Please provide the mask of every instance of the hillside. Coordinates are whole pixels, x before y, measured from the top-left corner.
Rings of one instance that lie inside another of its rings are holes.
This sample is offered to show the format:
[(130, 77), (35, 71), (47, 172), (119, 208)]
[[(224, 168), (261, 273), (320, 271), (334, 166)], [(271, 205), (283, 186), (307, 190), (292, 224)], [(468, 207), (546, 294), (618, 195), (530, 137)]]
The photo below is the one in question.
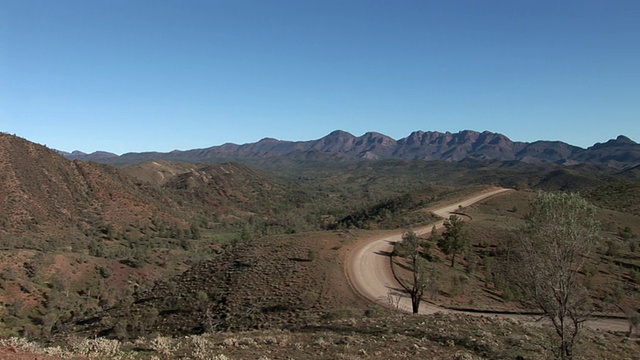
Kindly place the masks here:
[(0, 175), (4, 185), (0, 190), (0, 205), (4, 210), (0, 215), (0, 238), (13, 244), (20, 242), (22, 246), (39, 248), (45, 238), (55, 240), (57, 249), (74, 243), (82, 249), (87, 239), (96, 237), (106, 240), (126, 238), (131, 240), (161, 236), (171, 232), (189, 231), (193, 225), (204, 228), (216, 225), (222, 217), (235, 218), (239, 226), (255, 217), (268, 222), (283, 218), (278, 213), (302, 206), (306, 202), (304, 194), (293, 183), (284, 181), (237, 163), (209, 164), (173, 163), (158, 161), (132, 165), (121, 169), (94, 162), (69, 161), (55, 151), (14, 136), (0, 134)]
[[(529, 325), (502, 318), (439, 314), (427, 317), (394, 315), (378, 306), (363, 301), (348, 289), (342, 266), (343, 255), (361, 239), (384, 233), (360, 231), (339, 231), (268, 237), (228, 246), (215, 258), (200, 262), (176, 277), (159, 281), (151, 288), (135, 292), (122, 304), (83, 320), (55, 336), (58, 342), (79, 350), (78, 338), (94, 339), (97, 334), (104, 347), (91, 347), (92, 354), (109, 349), (106, 344), (117, 345), (137, 358), (149, 358), (153, 356), (206, 358), (204, 354), (223, 354), (232, 358), (256, 358), (268, 352), (270, 358), (293, 356), (303, 359), (322, 358), (414, 358), (418, 356), (447, 359), (474, 358), (513, 359), (515, 355), (534, 360), (552, 357), (552, 330), (539, 324)], [(455, 307), (481, 307), (490, 302), (497, 308), (518, 306), (490, 276), (489, 261), (494, 258), (499, 235), (513, 221), (520, 221), (530, 195), (525, 192), (513, 192), (514, 199), (500, 198), (469, 208), (474, 218), (474, 248), (478, 265), (472, 268), (470, 258), (460, 259), (458, 269), (449, 269), (444, 253), (431, 253), (440, 259), (434, 263), (442, 270), (440, 290), (430, 301)], [(632, 358), (638, 350), (638, 342), (621, 334), (584, 329), (577, 358)], [(594, 290), (611, 309), (617, 292), (611, 282), (619, 270), (624, 272), (625, 291), (632, 296), (635, 288), (624, 267), (613, 268), (604, 257), (599, 269), (594, 267)], [(457, 291), (454, 279), (458, 277), (467, 279)]]
[[(265, 175), (239, 164), (204, 165), (200, 166), (160, 163), (123, 170), (95, 162), (69, 161), (56, 152), (18, 137), (0, 134), (0, 175), (3, 185), (0, 189), (0, 288), (1, 319), (0, 335), (21, 333), (31, 336), (41, 336), (64, 329), (71, 320), (116, 305), (138, 290), (151, 286), (159, 279), (179, 274), (194, 263), (213, 256), (223, 243), (270, 233), (294, 232), (298, 225), (291, 212), (302, 202), (296, 192)], [(166, 181), (154, 181), (162, 173)]]
[(349, 232), (334, 232), (263, 237), (259, 240), (244, 241), (228, 245), (215, 257), (195, 264), (182, 274), (158, 282), (156, 286), (136, 293), (128, 304), (123, 307), (119, 306), (98, 314), (92, 319), (79, 322), (72, 332), (85, 332), (91, 336), (98, 335), (121, 339), (155, 333), (171, 336), (198, 334), (208, 331), (257, 329), (262, 328), (288, 328), (305, 325), (331, 312), (343, 309), (364, 309), (364, 304), (350, 289), (339, 264), (342, 253), (341, 248), (352, 243), (357, 236)]
[[(154, 335), (187, 336), (212, 330), (235, 331), (291, 331), (297, 338), (306, 331), (333, 339), (346, 332), (371, 332), (366, 326), (381, 326), (387, 321), (396, 321), (354, 294), (344, 276), (345, 254), (359, 239), (434, 221), (429, 204), (463, 197), (491, 185), (533, 190), (578, 191), (603, 209), (601, 219), (608, 236), (593, 264), (593, 281), (607, 285), (594, 287), (594, 301), (603, 311), (617, 312), (616, 305), (636, 306), (638, 259), (636, 255), (640, 188), (633, 168), (616, 171), (600, 163), (565, 164), (467, 158), (458, 161), (397, 159), (338, 161), (323, 148), (377, 151), (394, 141), (375, 134), (361, 143), (344, 133), (312, 150), (296, 152), (295, 158), (275, 157), (259, 160), (272, 163), (262, 170), (236, 162), (212, 164), (153, 160), (117, 168), (96, 162), (70, 161), (54, 151), (13, 136), (0, 135), (0, 172), (4, 186), (0, 191), (1, 218), (0, 281), (0, 337), (18, 335), (67, 343), (70, 338), (108, 337), (125, 341)], [(475, 271), (470, 258), (461, 258), (455, 269), (449, 269), (444, 255), (436, 251), (442, 271), (442, 288), (435, 300), (444, 306), (465, 307), (520, 308), (497, 284), (491, 285), (491, 262), (497, 246), (508, 237), (507, 225), (516, 223), (526, 214), (528, 192), (521, 191), (519, 197), (504, 197), (504, 202), (489, 202), (469, 210), (473, 217)], [(503, 346), (511, 340), (500, 338), (495, 347), (457, 344), (473, 334), (467, 333), (453, 348), (427, 343), (434, 353), (451, 355), (454, 348), (481, 356), (509, 357)], [(459, 294), (448, 289), (459, 274), (466, 275), (468, 290)], [(438, 321), (443, 324), (480, 324), (460, 316)], [(530, 334), (530, 330), (514, 324), (514, 331)], [(536, 331), (537, 347), (547, 334)], [(413, 342), (398, 338), (398, 343), (414, 346)], [(281, 146), (276, 140), (269, 140), (274, 150)], [(366, 313), (372, 320), (354, 321)], [(497, 332), (505, 324), (492, 322)], [(397, 323), (392, 329), (408, 330)]]
[(192, 236), (193, 209), (181, 206), (178, 198), (161, 189), (139, 181), (108, 165), (68, 160), (56, 152), (15, 136), (0, 134), (0, 175), (3, 185), (0, 190), (0, 301), (2, 305), (0, 335), (21, 333), (30, 336), (41, 336), (61, 329), (65, 323), (83, 315), (118, 303), (129, 292), (131, 281), (143, 287), (157, 279), (183, 271), (186, 260), (195, 258), (180, 246), (180, 239)]
[(199, 163), (233, 161), (255, 161), (261, 159), (285, 158), (290, 159), (320, 159), (338, 161), (365, 159), (373, 160), (392, 159), (421, 160), (440, 160), (454, 162), (469, 159), (508, 161), (515, 160), (532, 163), (554, 163), (568, 165), (591, 163), (621, 170), (640, 164), (640, 145), (624, 136), (591, 146), (585, 149), (557, 141), (538, 141), (531, 143), (513, 141), (504, 135), (487, 131), (481, 132), (467, 130), (456, 133), (445, 132), (417, 131), (404, 138), (395, 140), (384, 134), (370, 132), (358, 137), (346, 132), (337, 130), (317, 140), (305, 141), (283, 141), (271, 138), (265, 138), (255, 143), (239, 145), (229, 143), (208, 148), (182, 151), (176, 150), (169, 153), (129, 153), (119, 156), (107, 153), (85, 154), (68, 154), (68, 158), (92, 160), (118, 165), (129, 164), (161, 159), (171, 161)]
[(52, 150), (16, 137), (0, 134), (0, 174), (4, 186), (0, 190), (0, 205), (4, 210), (0, 215), (0, 236), (6, 238), (11, 236), (32, 238), (47, 237), (70, 242), (101, 234), (106, 238), (116, 233), (133, 232), (139, 237), (145, 229), (151, 228), (153, 220), (176, 224), (188, 228), (188, 213), (183, 212), (174, 200), (156, 189), (139, 182), (110, 166), (79, 161), (69, 161)]

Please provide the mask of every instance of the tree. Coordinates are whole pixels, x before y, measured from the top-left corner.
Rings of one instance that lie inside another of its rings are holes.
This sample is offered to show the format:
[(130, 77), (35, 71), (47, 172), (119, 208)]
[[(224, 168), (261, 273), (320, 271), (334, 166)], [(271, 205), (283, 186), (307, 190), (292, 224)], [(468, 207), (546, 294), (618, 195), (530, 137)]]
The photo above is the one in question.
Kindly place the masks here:
[(400, 284), (409, 294), (411, 298), (412, 308), (412, 313), (418, 313), (421, 300), (425, 292), (435, 286), (436, 278), (436, 274), (433, 268), (429, 266), (427, 261), (422, 257), (422, 240), (412, 231), (408, 231), (403, 235), (402, 242), (398, 242), (394, 247), (394, 254), (405, 258), (409, 263), (412, 273), (411, 280), (408, 281), (398, 278)]
[(246, 241), (251, 240), (255, 237), (255, 232), (253, 228), (250, 224), (246, 223), (245, 223), (241, 229), (240, 238), (242, 241)]
[(448, 219), (444, 221), (445, 230), (439, 240), (438, 245), (446, 255), (451, 255), (451, 267), (454, 267), (456, 254), (461, 254), (468, 248), (469, 242), (469, 237), (462, 218), (456, 215), (451, 215)]
[(523, 228), (518, 231), (513, 248), (513, 254), (511, 272), (512, 279), (521, 290), (525, 298), (535, 303), (550, 321), (560, 339), (559, 354), (561, 359), (568, 359), (572, 358), (575, 341), (583, 324), (593, 312), (587, 290), (578, 277), (579, 272), (583, 270), (586, 259), (593, 250), (598, 238), (598, 224), (595, 218), (595, 208), (579, 195), (570, 193), (546, 193), (540, 192), (533, 200), (530, 213)]
[(430, 234), (430, 240), (438, 244), (442, 241), (442, 237), (441, 236), (438, 232), (436, 226), (437, 225), (433, 225)]
[(629, 226), (625, 226), (625, 228), (623, 229), (619, 229), (619, 235), (623, 240), (627, 241), (632, 239), (636, 236), (633, 232), (633, 231)]
[(201, 233), (200, 228), (197, 224), (193, 223), (190, 226), (190, 231), (191, 239), (195, 240), (199, 240), (201, 237)]

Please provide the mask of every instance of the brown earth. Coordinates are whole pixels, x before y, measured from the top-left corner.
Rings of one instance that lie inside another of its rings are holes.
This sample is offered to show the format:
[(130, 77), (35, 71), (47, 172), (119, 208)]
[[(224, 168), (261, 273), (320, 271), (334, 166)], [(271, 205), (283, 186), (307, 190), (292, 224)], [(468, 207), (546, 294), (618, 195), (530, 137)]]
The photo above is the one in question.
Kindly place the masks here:
[(343, 280), (341, 253), (340, 249), (354, 241), (358, 234), (347, 231), (309, 233), (293, 236), (283, 235), (262, 238), (258, 241), (248, 241), (227, 245), (221, 253), (194, 265), (180, 276), (159, 283), (151, 289), (135, 294), (130, 304), (110, 310), (83, 321), (71, 331), (116, 338), (126, 338), (142, 336), (151, 333), (170, 335), (187, 335), (212, 330), (238, 330), (260, 328), (286, 328), (299, 326), (337, 311), (363, 311), (365, 303), (350, 290), (347, 282)]
[[(7, 360), (54, 360), (71, 359), (67, 357), (60, 357), (44, 355), (32, 352), (24, 351), (20, 350), (15, 347), (8, 347), (4, 348), (0, 348), (0, 359)], [(72, 360), (85, 360), (88, 358), (78, 357), (73, 357)]]
[[(146, 359), (293, 359), (350, 359), (354, 360), (375, 359), (444, 359), (450, 360), (473, 359), (549, 359), (554, 357), (553, 333), (544, 327), (522, 325), (517, 321), (492, 317), (436, 314), (428, 316), (413, 316), (401, 314), (389, 314), (378, 308), (371, 308), (365, 313), (345, 315), (315, 322), (295, 331), (277, 329), (210, 333), (196, 336), (178, 337), (148, 337), (129, 342), (119, 342), (119, 352), (101, 352), (99, 347), (94, 347), (89, 358), (112, 359), (121, 354), (121, 358)], [(576, 347), (575, 359), (636, 359), (640, 348), (640, 338), (630, 338), (607, 332), (596, 332), (585, 328)], [(47, 353), (47, 348), (26, 344), (19, 355), (33, 354), (29, 359), (42, 358), (40, 354)]]
[[(350, 283), (357, 293), (371, 301), (406, 312), (411, 312), (410, 300), (396, 280), (395, 276), (409, 276), (399, 260), (390, 258), (389, 254), (393, 251), (393, 243), (401, 241), (403, 232), (395, 231), (382, 236), (371, 237), (360, 241), (349, 254), (346, 269)], [(539, 316), (521, 315), (514, 314), (520, 312), (528, 313), (532, 311), (515, 302), (504, 301), (501, 297), (500, 290), (488, 287), (488, 281), (467, 272), (459, 272), (441, 263), (436, 265), (440, 274), (441, 292), (454, 279), (464, 275), (465, 280), (464, 284), (459, 284), (460, 289), (452, 290), (445, 296), (432, 295), (430, 301), (423, 301), (420, 310), (420, 314), (447, 313), (466, 313), (471, 315), (486, 316), (500, 314), (504, 316), (527, 321), (537, 321)], [(476, 203), (496, 195), (505, 193), (505, 189), (488, 190), (480, 194), (431, 209), (431, 211), (443, 218), (456, 211), (463, 211), (476, 214), (468, 208)], [(614, 317), (590, 320), (587, 325), (593, 328), (622, 332), (626, 332), (629, 326), (624, 314), (617, 311)], [(427, 234), (431, 231), (432, 225), (413, 229), (417, 235)], [(444, 258), (444, 254), (434, 250), (437, 258)], [(442, 228), (442, 221), (434, 224), (437, 228)], [(473, 312), (463, 311), (455, 309), (472, 309)], [(606, 309), (608, 314), (615, 313), (610, 309)], [(462, 260), (469, 266), (469, 261)]]
[[(159, 342), (143, 345), (132, 338), (153, 334), (190, 335), (211, 325), (231, 331), (202, 335), (202, 339), (176, 337), (175, 344), (171, 359), (194, 355), (202, 342), (216, 354), (223, 354), (231, 359), (259, 358), (282, 359), (293, 357), (301, 359), (331, 359), (340, 358), (363, 359), (413, 358), (420, 357), (437, 359), (512, 358), (517, 354), (533, 359), (548, 358), (553, 348), (550, 335), (544, 327), (530, 327), (508, 319), (486, 318), (444, 314), (421, 317), (388, 314), (378, 307), (354, 294), (349, 286), (344, 272), (346, 256), (352, 249), (373, 236), (381, 236), (386, 232), (356, 231), (337, 231), (265, 237), (259, 241), (239, 243), (222, 250), (219, 255), (195, 265), (190, 270), (170, 281), (160, 283), (154, 289), (135, 294), (131, 305), (100, 314), (97, 324), (94, 318), (76, 326), (71, 336), (85, 335), (90, 338), (97, 334), (132, 340), (127, 346), (138, 349), (140, 359), (163, 354), (166, 349), (157, 347)], [(626, 339), (618, 334), (587, 332), (581, 341), (582, 358), (633, 358), (640, 346), (634, 338)], [(466, 208), (472, 213), (488, 202), (495, 209), (496, 200), (512, 196), (506, 194)], [(208, 311), (217, 315), (209, 325), (202, 323)], [(496, 211), (511, 210), (506, 200)], [(450, 297), (440, 297), (464, 302), (464, 296)], [(213, 304), (203, 304), (202, 292)], [(458, 269), (466, 260), (457, 262)], [(481, 216), (473, 216), (479, 221)]]

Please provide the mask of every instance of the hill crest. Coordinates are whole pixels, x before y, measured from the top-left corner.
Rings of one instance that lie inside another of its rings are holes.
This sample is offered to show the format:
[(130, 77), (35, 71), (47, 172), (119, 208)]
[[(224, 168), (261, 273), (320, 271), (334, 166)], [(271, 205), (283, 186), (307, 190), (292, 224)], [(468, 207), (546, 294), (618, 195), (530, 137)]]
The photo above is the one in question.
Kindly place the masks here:
[(345, 131), (337, 130), (319, 139), (304, 141), (286, 141), (266, 137), (257, 142), (238, 145), (230, 143), (207, 148), (163, 153), (155, 152), (127, 153), (120, 156), (104, 152), (83, 155), (77, 152), (64, 154), (66, 158), (101, 162), (117, 165), (140, 163), (155, 160), (162, 160), (193, 163), (203, 163), (265, 159), (276, 157), (294, 159), (317, 159), (343, 161), (363, 159), (376, 160), (393, 159), (416, 160), (440, 160), (454, 162), (471, 159), (507, 161), (521, 161), (529, 163), (555, 163), (563, 165), (573, 165), (587, 163), (602, 165), (620, 170), (640, 165), (640, 145), (627, 137), (622, 135), (603, 143), (598, 143), (585, 149), (559, 141), (550, 141), (542, 140), (529, 143), (525, 142), (513, 141), (503, 134), (487, 131), (479, 132), (467, 129), (456, 133), (431, 131), (415, 131), (405, 138), (396, 140), (386, 135), (375, 132), (368, 132), (359, 137)]

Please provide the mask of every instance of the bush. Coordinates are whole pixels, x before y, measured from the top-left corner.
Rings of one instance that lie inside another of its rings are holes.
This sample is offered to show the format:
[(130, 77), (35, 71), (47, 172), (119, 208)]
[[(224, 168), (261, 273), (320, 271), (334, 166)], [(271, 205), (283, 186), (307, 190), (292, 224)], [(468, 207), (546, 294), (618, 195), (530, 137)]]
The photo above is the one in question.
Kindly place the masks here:
[(522, 296), (520, 292), (517, 287), (511, 285), (507, 286), (503, 289), (502, 296), (503, 300), (507, 301), (508, 302), (521, 300)]
[(506, 287), (503, 291), (502, 293), (502, 297), (505, 301), (509, 302), (514, 300), (514, 297), (513, 292), (512, 292), (510, 287)]
[(13, 268), (9, 267), (5, 267), (0, 274), (0, 279), (7, 281), (13, 281), (17, 279), (17, 276)]
[(302, 302), (302, 307), (305, 308), (311, 308), (314, 306), (318, 299), (318, 294), (314, 292), (310, 291), (306, 291), (301, 294), (300, 299)]
[(124, 340), (128, 338), (128, 334), (127, 325), (128, 327), (127, 321), (123, 319), (118, 321), (113, 329), (115, 337), (119, 340)]
[(370, 307), (365, 310), (364, 315), (369, 318), (373, 318), (381, 316), (384, 312), (384, 310), (380, 307), (376, 305), (375, 305), (371, 307)]
[(451, 294), (452, 296), (456, 296), (463, 292), (465, 286), (468, 282), (469, 280), (466, 276), (462, 275), (457, 275), (452, 278)]
[(627, 241), (632, 239), (636, 237), (636, 236), (633, 231), (629, 226), (624, 227), (626, 228), (620, 229), (619, 230), (618, 235), (619, 235), (621, 239)]
[(84, 356), (95, 357), (103, 357), (116, 355), (120, 349), (121, 343), (117, 340), (111, 340), (103, 338), (90, 339), (80, 338), (72, 338), (69, 343), (74, 352)]
[(616, 303), (620, 303), (625, 294), (624, 289), (622, 286), (623, 285), (619, 282), (617, 282), (614, 287), (614, 290), (613, 295), (616, 302)]
[(317, 250), (313, 249), (309, 249), (307, 253), (307, 258), (311, 261), (313, 261), (317, 260), (319, 256)]

